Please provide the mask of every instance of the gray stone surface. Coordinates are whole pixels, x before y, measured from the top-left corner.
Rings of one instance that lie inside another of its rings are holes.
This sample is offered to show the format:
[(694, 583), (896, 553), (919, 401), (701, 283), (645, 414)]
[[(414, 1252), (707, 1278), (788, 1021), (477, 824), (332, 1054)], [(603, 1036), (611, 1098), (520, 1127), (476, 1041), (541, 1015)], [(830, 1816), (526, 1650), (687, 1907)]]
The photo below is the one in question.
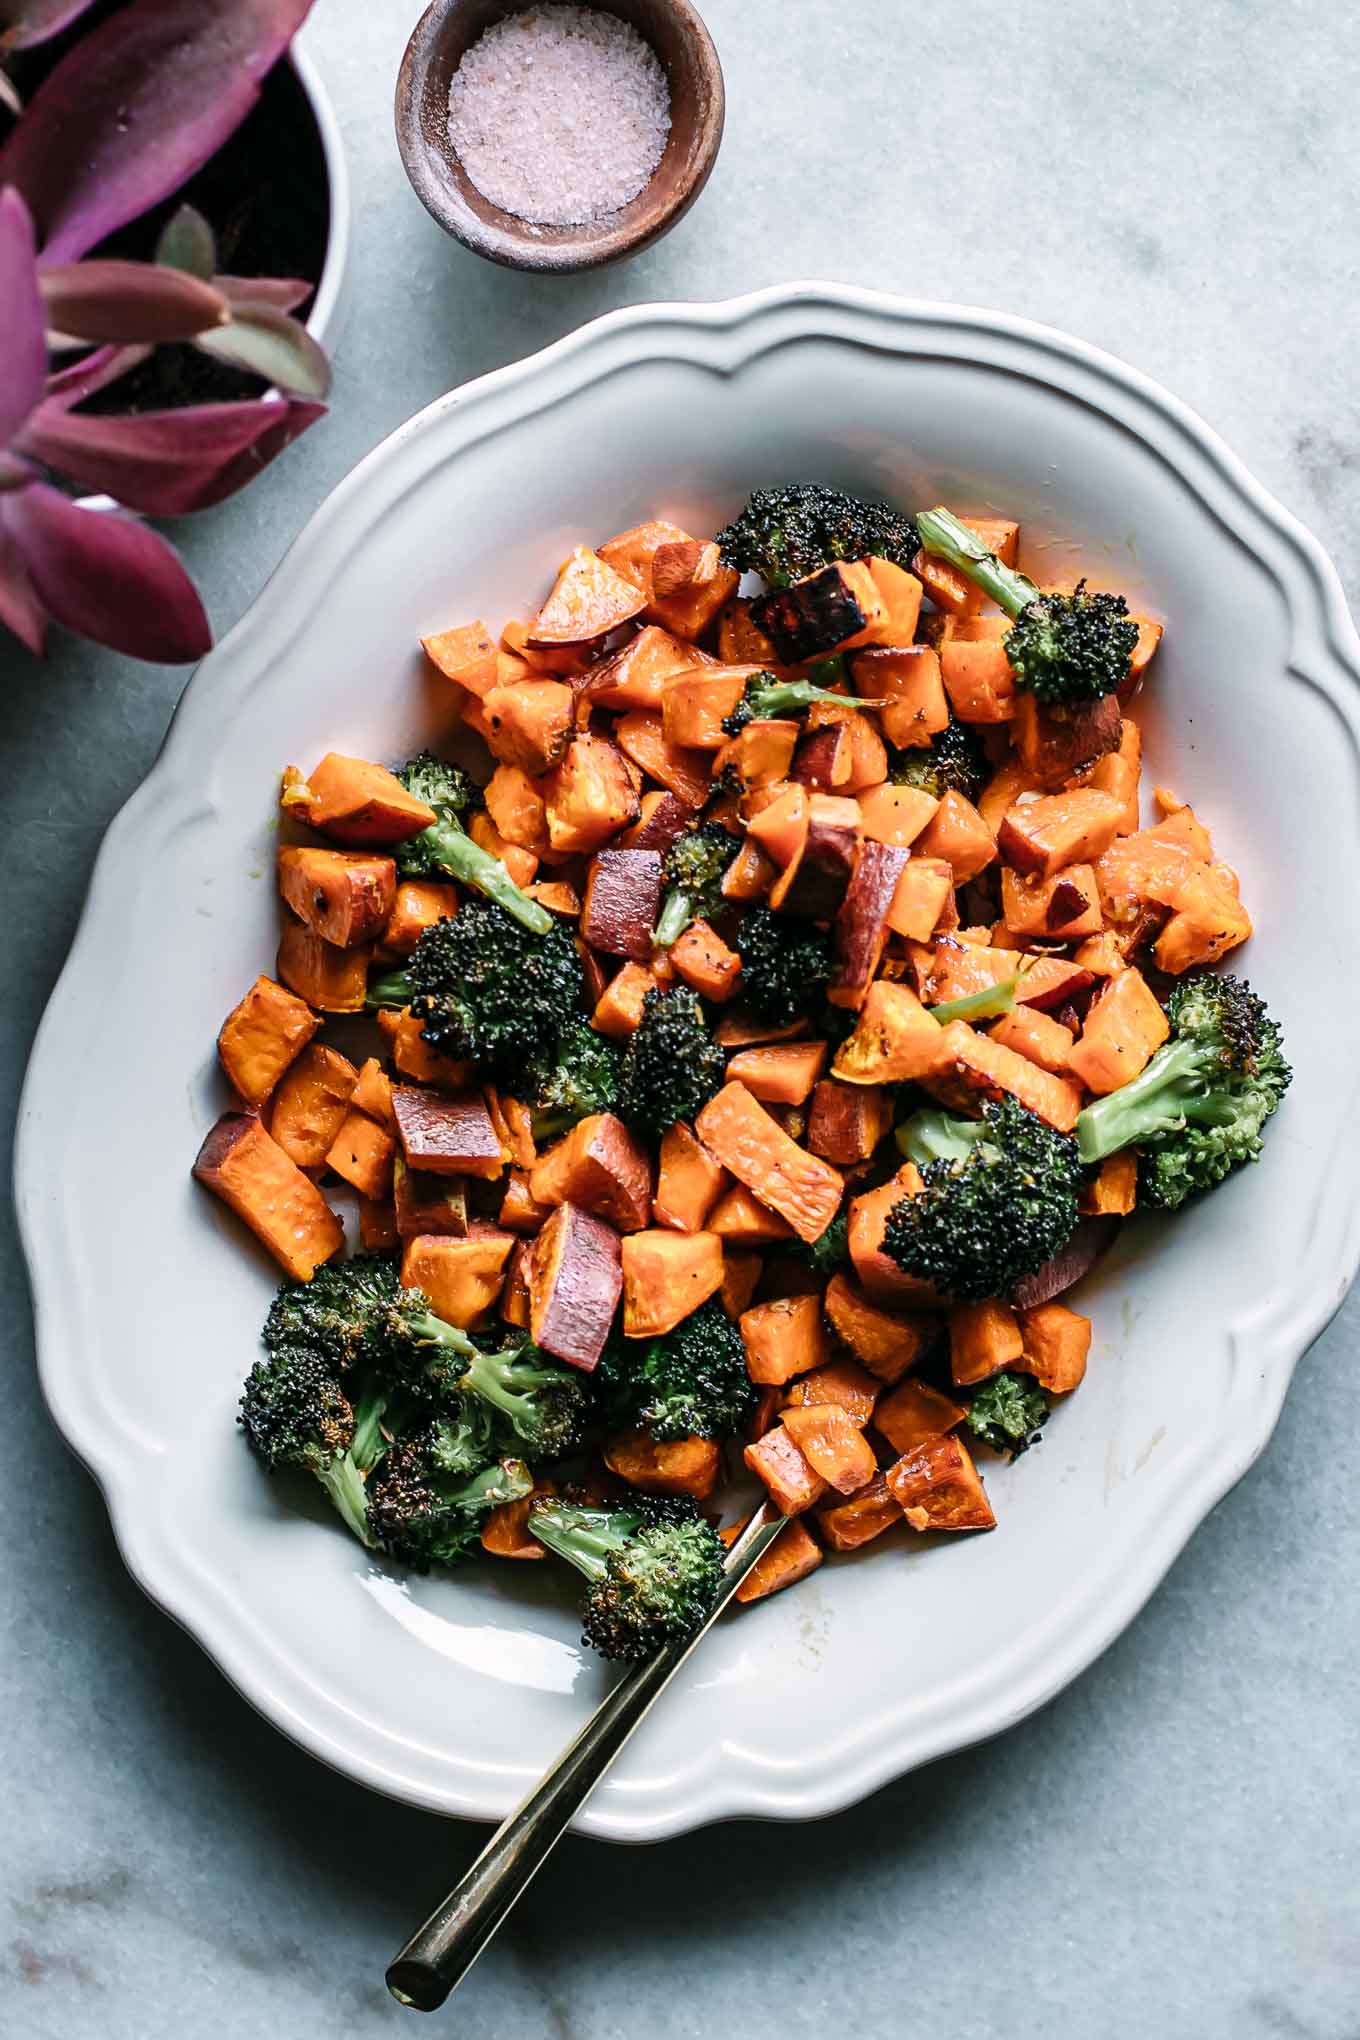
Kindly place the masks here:
[[(333, 415), (249, 493), (179, 532), (220, 631), (238, 618), (309, 513), (362, 452), (437, 393), (617, 305), (651, 298), (713, 297), (782, 278), (828, 276), (1030, 313), (1108, 347), (1177, 389), (1328, 542), (1355, 594), (1360, 517), (1354, 353), (1357, 44), (1343, 9), (1255, 0), (1095, 0), (928, 10), (881, 0), (706, 0), (728, 76), (729, 134), (710, 192), (669, 240), (618, 272), (554, 284), (501, 273), (448, 246), (408, 191), (391, 141), (391, 82), (416, 0), (320, 0), (311, 37), (338, 105), (357, 179), (357, 230)], [(742, 1824), (639, 1852), (568, 1843), (460, 1998), (461, 2028), (509, 2040), (660, 2040), (738, 2028), (759, 2040), (845, 2031), (972, 2040), (1134, 2040), (1184, 2029), (1204, 2040), (1353, 2040), (1360, 2031), (1360, 1923), (1354, 1368), (1360, 1312), (1353, 1304), (1306, 1359), (1266, 1457), (1214, 1514), (1133, 1629), (1066, 1695), (1008, 1737), (900, 1782), (855, 1811), (798, 1831)], [(401, 2029), (380, 1979), (387, 1955), (478, 1845), (478, 1833), (388, 1805), (327, 1773), (264, 1726), (123, 1574), (98, 1494), (49, 1426), (34, 1383), (24, 1278), (6, 1213), (2, 1261), (9, 1351), (0, 1681), (7, 1758), (0, 1868), (0, 2031), (39, 2040), (257, 2039)], [(103, 827), (149, 766), (184, 678), (61, 642), (47, 667), (0, 649), (8, 992), (3, 1004), (6, 1129), (32, 1030), (66, 947)]]

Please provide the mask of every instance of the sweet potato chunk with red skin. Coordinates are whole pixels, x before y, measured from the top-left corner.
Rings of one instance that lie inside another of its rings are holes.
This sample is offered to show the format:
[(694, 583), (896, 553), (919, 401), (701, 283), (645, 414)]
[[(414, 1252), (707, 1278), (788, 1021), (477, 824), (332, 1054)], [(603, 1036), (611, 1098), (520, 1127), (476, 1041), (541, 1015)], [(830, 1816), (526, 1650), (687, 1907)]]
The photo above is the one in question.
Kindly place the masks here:
[(663, 856), (690, 825), (691, 811), (685, 803), (665, 789), (654, 788), (642, 793), (638, 820), (614, 839), (613, 848), (657, 851)]
[(884, 1474), (876, 1472), (861, 1488), (845, 1498), (817, 1509), (816, 1520), (820, 1531), (834, 1551), (852, 1551), (903, 1522), (903, 1513)]
[(884, 1087), (868, 1085), (847, 1085), (830, 1076), (817, 1083), (811, 1095), (806, 1138), (809, 1149), (831, 1163), (847, 1168), (870, 1158), (890, 1127), (893, 1107), (890, 1094)]
[(638, 813), (638, 794), (621, 752), (607, 738), (584, 732), (572, 741), (559, 765), (540, 782), (549, 844), (554, 853), (583, 853), (593, 851)]
[(649, 621), (682, 638), (697, 639), (735, 593), (741, 576), (722, 565), (715, 542), (699, 540), (666, 520), (650, 520), (615, 537), (599, 548), (600, 555), (619, 573), (637, 584), (647, 599), (644, 613)]
[(407, 1085), (395, 1085), (392, 1092), (393, 1108), (407, 1166), (437, 1174), (461, 1174), (494, 1179), (503, 1173), (506, 1156), (482, 1095), (472, 1090), (448, 1095)]
[(990, 1036), (1052, 1074), (1061, 1076), (1069, 1073), (1069, 1060), (1074, 1038), (1072, 1030), (1048, 1014), (1029, 1006), (1017, 1006), (988, 1028)]
[(819, 1238), (836, 1214), (844, 1191), (841, 1177), (830, 1165), (798, 1146), (742, 1084), (731, 1081), (699, 1113), (694, 1128), (703, 1144), (730, 1173), (787, 1222), (807, 1242)]
[(828, 1284), (824, 1300), (825, 1315), (838, 1338), (879, 1381), (892, 1384), (918, 1362), (933, 1337), (933, 1326), (915, 1319), (895, 1315), (874, 1302), (840, 1270)]
[(897, 1454), (902, 1455), (931, 1440), (945, 1435), (964, 1419), (967, 1413), (967, 1406), (956, 1402), (916, 1379), (910, 1378), (902, 1381), (879, 1399), (873, 1414), (874, 1427)]
[(542, 1350), (587, 1372), (594, 1370), (607, 1339), (622, 1288), (621, 1241), (610, 1225), (568, 1203), (555, 1209), (533, 1243), (529, 1265), (530, 1327), (533, 1340)]
[(1005, 867), (1001, 875), (1003, 921), (1011, 934), (1049, 941), (1075, 941), (1100, 932), (1103, 925), (1099, 890), (1094, 867), (1087, 863), (1067, 866), (1049, 878), (1028, 878)]
[(325, 1157), (326, 1166), (366, 1197), (376, 1202), (387, 1198), (391, 1191), (396, 1140), (391, 1132), (358, 1110), (349, 1110)]
[(834, 968), (826, 995), (832, 1004), (852, 1009), (861, 1008), (882, 960), (890, 930), (889, 919), (899, 880), (910, 858), (910, 850), (868, 839), (860, 843), (851, 879), (833, 926)]
[(952, 1434), (926, 1442), (904, 1455), (886, 1472), (887, 1483), (908, 1521), (918, 1530), (982, 1530), (995, 1528), (995, 1518), (972, 1458), (959, 1439)]
[(367, 1253), (389, 1252), (397, 1248), (400, 1242), (395, 1220), (394, 1208), (390, 1200), (373, 1200), (361, 1195), (359, 1199), (359, 1240), (361, 1249)]
[(269, 1116), (269, 1132), (297, 1166), (307, 1171), (319, 1169), (346, 1116), (358, 1081), (358, 1073), (348, 1059), (323, 1045), (311, 1041), (286, 1072), (275, 1093)]
[(869, 988), (855, 1028), (837, 1052), (832, 1067), (833, 1077), (851, 1085), (879, 1085), (922, 1080), (943, 1068), (947, 1058), (941, 1028), (907, 984), (879, 978)]
[(216, 1044), (223, 1072), (246, 1105), (261, 1107), (322, 1024), (305, 1000), (262, 974), (222, 1024)]
[(661, 1138), (658, 1176), (652, 1211), (655, 1222), (683, 1233), (702, 1232), (718, 1197), (731, 1178), (711, 1157), (688, 1125), (679, 1121)]
[(317, 936), (342, 949), (375, 941), (383, 932), (397, 898), (395, 861), (382, 855), (289, 846), (279, 849), (277, 862), (279, 890), (285, 903)]
[(492, 689), (484, 698), (483, 711), (489, 733), (486, 740), (493, 756), (536, 777), (558, 764), (570, 740), (574, 719), (575, 698), (570, 685), (544, 678), (519, 681)]
[(312, 1181), (294, 1163), (252, 1114), (228, 1113), (220, 1117), (203, 1142), (191, 1173), (239, 1215), (293, 1279), (306, 1281), (339, 1250), (344, 1238), (343, 1228)]
[(798, 743), (789, 773), (790, 779), (811, 789), (827, 791), (844, 786), (851, 776), (852, 758), (849, 731), (842, 723), (808, 732)]
[(646, 598), (632, 582), (623, 578), (607, 561), (584, 545), (577, 545), (563, 563), (554, 586), (525, 636), (528, 646), (548, 649), (590, 642), (604, 636), (641, 612)]
[(885, 738), (897, 748), (924, 747), (949, 724), (949, 706), (942, 680), (939, 654), (928, 645), (908, 644), (891, 648), (869, 647), (851, 654), (848, 663), (857, 696), (880, 703), (877, 716)]
[(596, 1113), (584, 1118), (534, 1164), (529, 1177), (529, 1194), (539, 1206), (550, 1207), (569, 1201), (609, 1221), (622, 1232), (638, 1232), (649, 1224), (651, 1216), (651, 1163), (646, 1149), (624, 1123), (611, 1113)]
[(469, 1232), (465, 1184), (461, 1177), (437, 1175), (409, 1168), (399, 1152), (393, 1162), (393, 1201), (398, 1235), (403, 1240), (428, 1235), (463, 1237)]
[(285, 916), (275, 962), (279, 978), (310, 1005), (324, 1012), (362, 1012), (366, 1005), (368, 968), (372, 953), (370, 948), (343, 949), (322, 940), (301, 922)]
[[(823, 1562), (824, 1552), (800, 1521), (792, 1518), (752, 1567), (733, 1597), (744, 1606), (796, 1584), (808, 1576)], [(746, 1526), (747, 1519), (719, 1533), (727, 1544), (734, 1543)]]
[(1091, 771), (1104, 757), (1118, 751), (1121, 739), (1122, 719), (1116, 695), (1110, 694), (1093, 701), (1048, 708), (1022, 688), (1015, 697), (1012, 739), (1020, 762), (1033, 785), (1054, 791)]
[(748, 1047), (737, 1052), (728, 1063), (728, 1077), (743, 1083), (753, 1096), (767, 1104), (799, 1105), (808, 1098), (826, 1062), (830, 1047), (824, 1041), (799, 1041)]
[(830, 1404), (839, 1407), (861, 1428), (869, 1422), (881, 1391), (881, 1383), (855, 1361), (841, 1357), (825, 1363), (792, 1383), (783, 1399), (783, 1407), (806, 1404)]
[(681, 800), (692, 811), (704, 806), (712, 790), (710, 757), (707, 752), (680, 748), (669, 744), (665, 738), (661, 715), (657, 712), (635, 711), (619, 718), (613, 732), (621, 749), (634, 764)]
[(456, 914), (458, 906), (457, 892), (453, 886), (427, 881), (403, 881), (397, 886), (392, 911), (381, 934), (381, 945), (385, 951), (402, 958), (411, 954), (425, 929)]
[(1043, 1389), (1051, 1393), (1071, 1393), (1084, 1378), (1092, 1335), (1091, 1321), (1056, 1301), (1021, 1312), (1019, 1322), (1023, 1344), (1021, 1354), (1011, 1363), (1017, 1371), (1031, 1374)]
[(398, 778), (384, 766), (332, 752), (323, 758), (289, 802), (289, 811), (299, 815), (320, 832), (349, 845), (383, 847), (399, 843), (431, 825), (436, 818), (433, 809), (410, 794)]
[(505, 1267), (516, 1240), (512, 1235), (490, 1230), (472, 1237), (418, 1236), (407, 1241), (404, 1247), (401, 1274), (402, 1286), (423, 1290), (435, 1314), (460, 1329), (469, 1330), (493, 1307), (500, 1293)]
[(824, 1365), (830, 1354), (822, 1318), (820, 1300), (815, 1294), (782, 1298), (743, 1311), (738, 1324), (746, 1350), (747, 1368), (752, 1380), (762, 1386), (781, 1386), (795, 1377)]
[(927, 1083), (929, 1088), (942, 1084), (952, 1096), (955, 1085), (963, 1091), (993, 1098), (1007, 1092), (1059, 1132), (1072, 1132), (1083, 1100), (1080, 1085), (1066, 1078), (1054, 1076), (993, 1037), (978, 1033), (964, 1022), (953, 1021), (942, 1030), (944, 1065)]
[(698, 1437), (666, 1442), (655, 1441), (645, 1432), (637, 1429), (608, 1440), (603, 1449), (605, 1464), (620, 1478), (641, 1491), (655, 1494), (686, 1495), (700, 1502), (707, 1500), (716, 1488), (721, 1469), (721, 1450), (716, 1441)]
[(815, 1472), (842, 1495), (853, 1494), (871, 1479), (877, 1467), (872, 1447), (847, 1412), (835, 1404), (787, 1406), (783, 1415), (783, 1426)]
[(646, 963), (652, 952), (652, 933), (658, 914), (662, 884), (662, 857), (656, 850), (607, 848), (598, 851), (592, 859), (582, 907), (581, 933), (594, 950)]
[(690, 924), (671, 947), (669, 954), (671, 963), (678, 976), (702, 997), (716, 1003), (725, 1003), (736, 991), (741, 965), (740, 955), (721, 938), (707, 921), (701, 918)]
[(1109, 1157), (1102, 1163), (1095, 1178), (1088, 1183), (1080, 1198), (1080, 1210), (1084, 1216), (1123, 1216), (1133, 1211), (1136, 1205), (1138, 1166), (1136, 1153), (1126, 1151)]
[(950, 865), (957, 885), (967, 884), (997, 858), (997, 845), (977, 809), (959, 793), (951, 789), (942, 799), (935, 814), (916, 840), (913, 849), (917, 856), (942, 859)]
[(744, 1448), (743, 1458), (747, 1467), (762, 1483), (775, 1507), (786, 1516), (798, 1515), (815, 1504), (825, 1492), (828, 1484), (811, 1466), (782, 1423), (775, 1426), (760, 1439)]
[(1019, 1360), (1023, 1347), (1019, 1321), (1014, 1310), (1000, 1299), (988, 1299), (981, 1302), (955, 1305), (949, 1313), (949, 1334), (951, 1373), (955, 1385), (969, 1386), (986, 1379)]
[(1114, 1091), (1138, 1076), (1171, 1032), (1167, 1016), (1140, 972), (1132, 966), (1108, 980), (1088, 1010), (1080, 1038), (1072, 1047), (1069, 1059), (1071, 1071), (1097, 1096)]
[(1093, 788), (1080, 788), (1018, 803), (1006, 812), (996, 838), (1002, 857), (1016, 870), (1046, 879), (1070, 864), (1091, 863), (1101, 857), (1115, 839), (1122, 817), (1122, 804), (1109, 794)]
[(627, 1337), (656, 1337), (668, 1332), (721, 1289), (723, 1277), (723, 1250), (721, 1238), (709, 1231), (686, 1235), (669, 1229), (650, 1229), (631, 1234), (622, 1240), (622, 1265), (624, 1301), (623, 1330)]

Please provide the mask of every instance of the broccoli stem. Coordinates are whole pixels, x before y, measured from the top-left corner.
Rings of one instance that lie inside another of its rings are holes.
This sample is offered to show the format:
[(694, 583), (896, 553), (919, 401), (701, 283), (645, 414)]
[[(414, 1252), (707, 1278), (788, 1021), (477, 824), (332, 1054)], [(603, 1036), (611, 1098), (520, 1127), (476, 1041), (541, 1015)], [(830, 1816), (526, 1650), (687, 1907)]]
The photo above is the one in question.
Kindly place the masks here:
[(753, 720), (772, 719), (820, 701), (836, 702), (843, 707), (858, 707), (871, 705), (850, 696), (821, 688), (806, 680), (776, 682), (763, 686), (753, 685), (745, 698)]
[(578, 1123), (578, 1116), (569, 1112), (562, 1111), (555, 1113), (540, 1113), (533, 1115), (531, 1122), (531, 1134), (536, 1145), (555, 1139)]
[(467, 1333), (431, 1312), (415, 1312), (408, 1320), (409, 1329), (419, 1342), (438, 1345), (442, 1350), (470, 1360), (479, 1356), (481, 1351)]
[(395, 971), (369, 980), (366, 991), (365, 1004), (367, 1010), (396, 1009), (404, 1008), (409, 1002), (412, 989), (406, 971)]
[(1137, 1078), (1089, 1104), (1079, 1116), (1076, 1129), (1080, 1159), (1093, 1164), (1131, 1145), (1181, 1131), (1190, 1120), (1202, 1125), (1229, 1124), (1237, 1115), (1232, 1101), (1205, 1095), (1201, 1088), (1222, 1060), (1217, 1051), (1184, 1037), (1160, 1048)]
[(360, 1472), (369, 1473), (383, 1455), (387, 1442), (382, 1429), (382, 1421), (390, 1401), (386, 1394), (373, 1394), (359, 1400), (355, 1406), (355, 1431), (348, 1455)]
[(935, 1160), (964, 1161), (986, 1129), (984, 1122), (960, 1119), (941, 1110), (927, 1109), (918, 1112), (897, 1128), (894, 1139), (900, 1151), (920, 1169)]
[(669, 892), (653, 933), (653, 945), (658, 948), (670, 948), (693, 919), (693, 896), (680, 887)]
[(1012, 1011), (1015, 1005), (1017, 976), (999, 982), (972, 994), (936, 1005), (928, 1009), (942, 1026), (954, 1020), (972, 1020), (982, 1018), (999, 1018)]
[(942, 558), (971, 581), (1013, 618), (1041, 595), (1040, 588), (1025, 575), (1002, 564), (955, 515), (942, 506), (919, 514), (916, 521), (921, 546), (926, 552)]
[(445, 817), (422, 832), (419, 839), (432, 857), (451, 877), (483, 893), (533, 934), (545, 935), (553, 925), (551, 914), (530, 899), (510, 877), (502, 863), (476, 843), (453, 817)]
[(346, 1525), (361, 1543), (372, 1549), (374, 1542), (369, 1524), (364, 1479), (350, 1451), (340, 1455), (325, 1467), (316, 1469), (317, 1478)]
[(551, 1502), (533, 1508), (529, 1520), (530, 1532), (559, 1556), (574, 1565), (588, 1580), (597, 1581), (605, 1577), (609, 1558), (626, 1547), (629, 1538), (624, 1523), (631, 1524), (632, 1519), (622, 1517), (620, 1511)]

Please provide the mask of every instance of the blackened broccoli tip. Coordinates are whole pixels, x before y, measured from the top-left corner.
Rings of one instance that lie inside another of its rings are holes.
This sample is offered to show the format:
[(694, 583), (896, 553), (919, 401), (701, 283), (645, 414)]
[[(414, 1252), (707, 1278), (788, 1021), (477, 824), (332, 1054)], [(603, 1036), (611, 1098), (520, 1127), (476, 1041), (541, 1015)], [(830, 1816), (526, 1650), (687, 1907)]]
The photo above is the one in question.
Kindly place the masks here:
[(939, 800), (952, 791), (975, 804), (987, 781), (988, 767), (983, 747), (972, 728), (953, 718), (926, 746), (901, 749), (892, 754), (889, 775), (892, 783), (914, 786)]
[(797, 1019), (824, 991), (831, 974), (830, 938), (811, 923), (796, 916), (778, 913), (759, 905), (742, 916), (732, 937), (741, 959), (740, 992), (744, 1001), (761, 1020), (779, 1026)]
[(637, 1133), (659, 1139), (680, 1119), (691, 1119), (723, 1087), (726, 1069), (726, 1054), (708, 1030), (698, 996), (684, 984), (667, 988), (653, 987), (644, 995), (642, 1019), (623, 1050), (619, 1088), (619, 1114)]
[(532, 1132), (536, 1142), (551, 1140), (590, 1114), (613, 1111), (617, 1102), (619, 1075), (619, 1052), (613, 1041), (596, 1031), (582, 1015), (567, 1026), (551, 1050), (533, 1059), (526, 1067), (525, 1090), (532, 1114)]
[(740, 515), (717, 536), (724, 563), (739, 570), (756, 572), (771, 586), (784, 586), (833, 561), (863, 559), (874, 555), (908, 568), (919, 546), (914, 521), (890, 506), (817, 484), (800, 484), (755, 491)]
[(368, 1482), (368, 1512), (373, 1535), (386, 1552), (421, 1571), (433, 1564), (456, 1565), (476, 1549), (487, 1514), (499, 1504), (523, 1499), (532, 1492), (532, 1477), (522, 1460), (505, 1458), (466, 1478), (450, 1477), (439, 1464), (439, 1428), (433, 1425), (396, 1441)]
[(353, 1534), (366, 1545), (371, 1539), (363, 1473), (353, 1454), (357, 1423), (355, 1408), (324, 1358), (314, 1350), (279, 1345), (251, 1369), (241, 1397), (239, 1420), (250, 1446), (272, 1473), (288, 1466), (312, 1473)]
[(799, 712), (820, 701), (831, 701), (844, 706), (854, 698), (817, 685), (809, 680), (781, 681), (773, 673), (763, 672), (747, 681), (742, 697), (736, 708), (724, 719), (723, 729), (731, 737), (735, 737), (752, 721), (783, 718)]
[(648, 1659), (665, 1645), (693, 1634), (711, 1615), (723, 1585), (724, 1546), (691, 1501), (639, 1497), (618, 1508), (608, 1509), (554, 1500), (539, 1504), (530, 1512), (529, 1529), (549, 1549), (581, 1570), (588, 1583), (582, 1613), (585, 1641), (608, 1658), (636, 1662)]
[(272, 1352), (282, 1349), (307, 1350), (321, 1357), (340, 1375), (356, 1368), (382, 1366), (389, 1355), (388, 1308), (401, 1293), (399, 1263), (394, 1255), (362, 1254), (324, 1264), (308, 1282), (288, 1281), (281, 1286), (268, 1312), (262, 1334), (265, 1347)]
[(521, 1076), (525, 1064), (543, 1056), (580, 1017), (584, 986), (581, 957), (566, 929), (553, 923), (540, 935), (532, 934), (496, 902), (474, 898), (463, 902), (457, 915), (425, 928), (407, 965), (411, 1013), (420, 1020), (426, 1043), (439, 1054), (482, 1062), (498, 1073)]
[(481, 805), (482, 795), (468, 773), (456, 764), (440, 759), (430, 751), (424, 751), (407, 762), (396, 774), (407, 791), (441, 816), (454, 815), (459, 816)]
[(1050, 1414), (1050, 1407), (1042, 1390), (1033, 1380), (1010, 1371), (1002, 1371), (982, 1384), (973, 1395), (967, 1413), (967, 1423), (977, 1439), (994, 1450), (1017, 1456), (1039, 1441)]
[(666, 1335), (647, 1342), (617, 1337), (607, 1345), (592, 1382), (608, 1422), (613, 1428), (640, 1427), (659, 1443), (699, 1437), (717, 1440), (738, 1435), (754, 1410), (755, 1394), (740, 1333), (718, 1300), (712, 1297)]
[(458, 880), (491, 900), (532, 933), (543, 935), (554, 925), (550, 914), (521, 890), (500, 860), (472, 839), (464, 827), (463, 817), (483, 804), (483, 794), (463, 769), (424, 752), (397, 773), (409, 792), (435, 810), (436, 822), (396, 846), (394, 853), (400, 877), (409, 879)]
[(722, 882), (738, 847), (731, 833), (719, 822), (710, 819), (676, 837), (663, 862), (663, 882), (667, 889), (652, 940), (658, 948), (670, 947), (693, 920), (710, 916), (723, 908)]
[(1006, 1294), (1021, 1277), (1035, 1272), (1065, 1245), (1078, 1223), (1078, 1198), (1086, 1176), (1073, 1137), (1055, 1130), (1008, 1095), (986, 1105), (980, 1121), (955, 1120), (942, 1113), (923, 1112), (899, 1132), (899, 1145), (915, 1160), (923, 1178), (921, 1191), (901, 1197), (888, 1211), (883, 1247), (904, 1271), (932, 1283), (945, 1296), (964, 1303)]
[(1265, 1125), (1281, 1103), (1293, 1075), (1284, 1057), (1281, 1031), (1249, 984), (1235, 976), (1204, 971), (1188, 974), (1175, 985), (1166, 1004), (1171, 1036), (1134, 1080), (1087, 1106), (1077, 1120), (1077, 1141), (1083, 1161), (1096, 1163), (1128, 1146), (1140, 1149), (1140, 1196), (1149, 1204), (1173, 1210), (1191, 1196), (1216, 1186), (1235, 1170), (1260, 1158)]

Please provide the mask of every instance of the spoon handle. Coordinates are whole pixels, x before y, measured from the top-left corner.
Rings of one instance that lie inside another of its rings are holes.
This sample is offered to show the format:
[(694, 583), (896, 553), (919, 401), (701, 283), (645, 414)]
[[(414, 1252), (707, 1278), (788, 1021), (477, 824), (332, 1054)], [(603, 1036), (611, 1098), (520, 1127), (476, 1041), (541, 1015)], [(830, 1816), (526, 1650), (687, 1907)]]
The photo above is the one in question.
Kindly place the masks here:
[(432, 2012), (442, 2004), (481, 1954), (575, 1815), (681, 1665), (735, 1593), (748, 1572), (783, 1527), (783, 1519), (765, 1507), (758, 1511), (726, 1556), (722, 1592), (708, 1620), (694, 1633), (665, 1647), (653, 1659), (626, 1672), (544, 1776), (499, 1827), (465, 1875), (402, 1949), (386, 1971), (387, 1987), (401, 2005)]

